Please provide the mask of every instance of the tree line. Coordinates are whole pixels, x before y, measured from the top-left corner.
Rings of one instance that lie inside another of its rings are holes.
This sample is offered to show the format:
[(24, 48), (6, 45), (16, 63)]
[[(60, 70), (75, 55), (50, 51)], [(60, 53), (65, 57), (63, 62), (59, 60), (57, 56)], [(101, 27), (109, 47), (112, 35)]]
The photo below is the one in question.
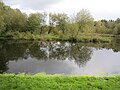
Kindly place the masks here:
[(18, 9), (13, 9), (8, 6), (7, 6), (2, 2), (0, 2), (0, 35), (5, 35), (13, 33), (27, 33), (29, 32), (30, 34), (41, 35), (49, 34), (54, 35), (60, 35), (60, 36), (64, 35), (75, 38), (81, 34), (82, 33), (86, 34), (88, 33), (105, 34), (120, 35), (120, 18), (119, 18), (115, 20), (103, 20), (95, 21), (94, 19), (88, 10), (84, 9), (83, 9), (77, 13), (78, 14), (71, 16), (66, 15), (68, 14), (62, 13), (49, 13), (49, 14), (45, 12), (46, 13), (32, 13), (29, 15), (25, 15), (27, 14), (23, 13)]

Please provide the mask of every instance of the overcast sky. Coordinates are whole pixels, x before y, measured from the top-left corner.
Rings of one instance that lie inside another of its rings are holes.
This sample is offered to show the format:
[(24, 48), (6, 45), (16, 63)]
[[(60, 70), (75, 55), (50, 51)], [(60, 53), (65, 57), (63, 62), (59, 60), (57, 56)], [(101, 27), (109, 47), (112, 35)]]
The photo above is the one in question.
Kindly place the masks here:
[(88, 9), (91, 13), (93, 17), (97, 20), (102, 19), (115, 19), (119, 17), (120, 17), (120, 0), (2, 0), (6, 3), (4, 4), (11, 6), (13, 8), (18, 8), (23, 12), (29, 13), (38, 12), (63, 12), (67, 13), (71, 15), (74, 14), (82, 9)]

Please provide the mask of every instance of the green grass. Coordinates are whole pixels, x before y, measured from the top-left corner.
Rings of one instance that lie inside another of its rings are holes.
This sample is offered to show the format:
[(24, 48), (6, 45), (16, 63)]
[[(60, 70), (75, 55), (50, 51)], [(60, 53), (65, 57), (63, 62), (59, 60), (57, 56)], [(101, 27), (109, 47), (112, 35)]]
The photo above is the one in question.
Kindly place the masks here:
[(72, 37), (70, 36), (64, 36), (63, 35), (62, 40), (68, 41), (69, 39), (70, 41), (75, 40), (78, 42), (112, 42), (113, 37), (116, 37), (114, 35), (104, 34), (98, 34), (92, 33), (94, 34), (88, 34), (82, 33), (77, 36)]
[(115, 76), (98, 77), (90, 76), (71, 76), (57, 75), (53, 75), (39, 74), (33, 75), (17, 74), (19, 75), (11, 74), (1, 74), (0, 77), (0, 90), (120, 90), (120, 77), (119, 75)]
[(12, 37), (0, 37), (0, 39), (6, 39), (21, 40), (32, 40), (47, 41), (69, 41), (84, 42), (112, 42), (113, 37), (117, 37), (115, 35), (105, 34), (98, 34), (94, 33), (92, 34), (88, 34), (82, 33), (76, 36), (72, 37), (73, 36), (63, 35), (59, 35), (45, 34), (44, 35), (32, 34), (29, 32), (25, 32), (27, 33), (23, 32), (19, 33), (21, 32), (13, 32), (15, 33), (11, 33), (7, 35)]

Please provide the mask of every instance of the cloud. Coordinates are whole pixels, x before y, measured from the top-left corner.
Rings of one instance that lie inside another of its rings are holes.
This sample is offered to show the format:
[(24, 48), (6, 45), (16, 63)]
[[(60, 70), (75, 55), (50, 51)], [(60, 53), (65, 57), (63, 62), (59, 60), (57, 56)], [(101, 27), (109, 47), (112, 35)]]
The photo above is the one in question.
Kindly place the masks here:
[(115, 19), (119, 17), (120, 13), (120, 5), (119, 7), (120, 0), (73, 0), (75, 1), (69, 0), (4, 0), (5, 4), (11, 6), (13, 8), (18, 8), (22, 11), (28, 13), (39, 12), (39, 11), (56, 12), (61, 12), (59, 13), (64, 12), (69, 14), (73, 14), (76, 13), (82, 9), (88, 9), (91, 13), (95, 19), (99, 19), (103, 18), (110, 19)]
[(60, 2), (65, 1), (63, 0), (5, 0), (3, 1), (11, 5), (12, 6), (18, 6), (18, 5), (22, 8), (27, 9), (31, 9), (36, 10), (48, 8), (52, 5), (53, 5)]
[[(27, 3), (25, 3), (24, 2), (23, 7), (27, 6), (25, 7), (30, 7), (33, 9), (43, 9), (48, 8), (52, 5), (53, 5), (62, 1), (63, 0), (33, 0), (35, 1), (26, 0)], [(33, 7), (31, 7), (31, 6), (32, 6)]]

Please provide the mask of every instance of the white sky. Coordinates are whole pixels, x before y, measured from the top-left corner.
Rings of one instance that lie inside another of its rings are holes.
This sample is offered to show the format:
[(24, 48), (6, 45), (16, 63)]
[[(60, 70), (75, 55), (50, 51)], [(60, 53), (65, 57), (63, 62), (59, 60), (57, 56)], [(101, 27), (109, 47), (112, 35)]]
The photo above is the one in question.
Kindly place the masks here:
[(74, 14), (82, 9), (88, 9), (96, 20), (103, 19), (118, 19), (116, 18), (120, 17), (120, 0), (3, 0), (5, 3), (6, 4), (12, 7), (13, 8), (18, 8), (22, 11), (28, 13), (36, 12), (39, 11), (56, 12), (60, 12), (60, 13), (64, 12), (70, 14)]

